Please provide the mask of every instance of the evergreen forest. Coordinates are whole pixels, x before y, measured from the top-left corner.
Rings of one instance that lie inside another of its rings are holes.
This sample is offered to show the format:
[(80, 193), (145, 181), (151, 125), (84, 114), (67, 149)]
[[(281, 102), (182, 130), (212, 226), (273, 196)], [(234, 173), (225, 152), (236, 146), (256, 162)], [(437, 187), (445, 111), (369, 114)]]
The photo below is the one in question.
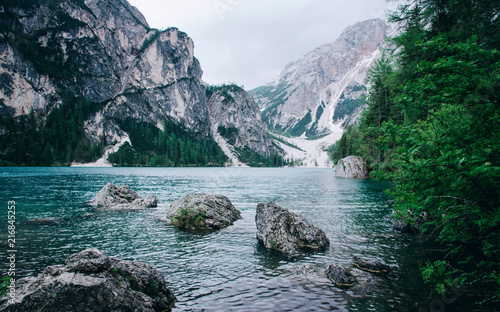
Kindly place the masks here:
[(367, 102), (368, 107), (359, 123), (347, 129), (342, 138), (335, 146), (332, 153), (335, 161), (349, 155), (361, 156), (367, 161), (373, 177), (394, 182), (394, 188), (387, 192), (394, 199), (395, 218), (402, 218), (409, 224), (418, 225), (425, 239), (439, 243), (443, 249), (442, 256), (421, 264), (422, 277), (438, 292), (444, 294), (452, 289), (466, 289), (467, 298), (483, 311), (496, 311), (500, 303), (500, 104), (500, 30), (499, 26), (500, 2), (496, 0), (411, 0), (402, 5), (391, 16), (391, 21), (400, 27), (400, 33), (390, 40), (390, 47), (372, 70), (368, 80), (370, 87)]

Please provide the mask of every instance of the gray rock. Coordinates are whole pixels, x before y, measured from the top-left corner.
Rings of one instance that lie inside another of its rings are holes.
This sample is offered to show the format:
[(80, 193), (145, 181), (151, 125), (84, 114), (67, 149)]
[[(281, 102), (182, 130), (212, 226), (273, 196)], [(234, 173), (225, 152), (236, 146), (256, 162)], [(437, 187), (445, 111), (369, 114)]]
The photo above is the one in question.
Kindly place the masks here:
[(167, 213), (167, 218), (169, 218), (174, 226), (194, 230), (213, 230), (220, 229), (233, 224), (236, 220), (241, 219), (241, 213), (235, 208), (227, 197), (220, 195), (196, 194), (190, 194), (172, 203)]
[(342, 178), (367, 178), (368, 174), (365, 161), (361, 157), (353, 156), (348, 156), (348, 157), (341, 159), (336, 167), (336, 171), (335, 176)]
[(357, 256), (353, 256), (353, 262), (354, 266), (364, 271), (377, 274), (386, 274), (390, 272), (390, 266), (378, 260), (370, 261), (368, 261)]
[(66, 266), (59, 265), (47, 267), (44, 272), (36, 277), (31, 277), (19, 280), (16, 289), (14, 302), (10, 302), (6, 296), (0, 300), (0, 311), (18, 312), (33, 311), (56, 312), (62, 311), (73, 312), (116, 311), (131, 312), (140, 311), (145, 312), (170, 311), (175, 302), (176, 298), (167, 287), (167, 283), (163, 276), (150, 265), (138, 262), (124, 261), (106, 256), (97, 249), (89, 249), (71, 256), (66, 260)]
[(323, 249), (329, 245), (329, 241), (324, 232), (309, 223), (302, 215), (291, 212), (284, 208), (272, 202), (258, 204), (256, 216), (257, 238), (263, 243), (266, 248), (280, 251), (288, 255), (297, 254), (301, 248)]
[(103, 187), (90, 204), (92, 206), (110, 210), (131, 210), (147, 208), (157, 207), (157, 200), (155, 196), (150, 195), (143, 198), (140, 198), (135, 191), (131, 190), (129, 186), (118, 187), (109, 182), (107, 185)]
[(69, 272), (75, 272), (87, 274), (88, 273), (99, 273), (110, 269), (111, 265), (111, 262), (109, 257), (95, 249), (89, 249), (76, 254), (72, 255), (67, 258), (66, 263), (66, 267)]
[(27, 220), (27, 223), (31, 224), (42, 225), (61, 225), (63, 219), (61, 218), (32, 218)]
[(355, 277), (352, 273), (350, 269), (340, 265), (332, 264), (325, 270), (325, 275), (336, 285), (342, 287), (350, 287), (357, 283), (357, 279)]

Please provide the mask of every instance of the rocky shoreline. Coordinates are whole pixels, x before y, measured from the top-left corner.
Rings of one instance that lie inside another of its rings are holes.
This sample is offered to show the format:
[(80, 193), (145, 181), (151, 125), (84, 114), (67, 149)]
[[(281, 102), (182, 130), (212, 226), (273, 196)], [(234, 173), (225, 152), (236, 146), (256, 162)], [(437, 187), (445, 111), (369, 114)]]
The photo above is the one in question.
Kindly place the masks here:
[(153, 312), (170, 311), (177, 299), (168, 288), (166, 279), (155, 269), (148, 264), (132, 261), (126, 261), (110, 257), (95, 249), (87, 249), (77, 254), (69, 256), (64, 265), (49, 266), (40, 274), (36, 277), (29, 277), (17, 281), (16, 292), (13, 301), (5, 295), (0, 301), (0, 311), (18, 312), (35, 311), (57, 312), (62, 311), (75, 312), (85, 311), (90, 312), (94, 311)]

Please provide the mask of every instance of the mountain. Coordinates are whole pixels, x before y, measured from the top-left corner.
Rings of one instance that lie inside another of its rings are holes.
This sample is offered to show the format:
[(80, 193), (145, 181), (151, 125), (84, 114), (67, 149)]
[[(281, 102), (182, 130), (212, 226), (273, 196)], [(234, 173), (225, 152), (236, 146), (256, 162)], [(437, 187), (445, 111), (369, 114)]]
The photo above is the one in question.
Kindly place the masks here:
[(343, 127), (356, 121), (364, 105), (364, 96), (366, 92), (365, 79), (370, 68), (381, 55), (380, 49), (389, 30), (384, 21), (380, 19), (373, 19), (357, 23), (345, 29), (339, 38), (333, 42), (319, 47), (310, 52), (300, 59), (287, 65), (282, 71), (278, 79), (271, 83), (257, 88), (250, 91), (261, 109), (264, 122), (273, 133), (283, 135), (283, 139), (301, 147), (305, 154), (295, 151), (294, 158), (304, 158), (305, 165), (316, 165), (318, 161), (323, 165), (328, 161), (323, 150), (340, 138)]
[[(124, 0), (81, 0), (59, 1), (37, 0), (24, 1), (16, 0), (7, 4), (0, 4), (0, 126), (0, 159), (5, 163), (36, 165), (67, 164), (73, 161), (88, 162), (117, 151), (121, 147), (120, 157), (122, 165), (222, 165), (226, 158), (213, 139), (205, 87), (202, 81), (202, 69), (194, 54), (194, 44), (187, 34), (173, 28), (162, 30), (150, 28), (142, 14)], [(264, 156), (271, 153), (272, 145), (266, 144), (254, 151)]]
[(232, 85), (217, 87), (207, 87), (208, 107), (211, 126), (211, 134), (215, 139), (232, 161), (234, 165), (241, 165), (240, 162), (265, 165), (279, 165), (279, 163), (267, 164), (265, 158), (271, 159), (276, 157), (277, 152), (273, 146), (272, 140), (267, 133), (267, 127), (262, 121), (261, 114), (258, 106), (250, 95), (240, 87)]

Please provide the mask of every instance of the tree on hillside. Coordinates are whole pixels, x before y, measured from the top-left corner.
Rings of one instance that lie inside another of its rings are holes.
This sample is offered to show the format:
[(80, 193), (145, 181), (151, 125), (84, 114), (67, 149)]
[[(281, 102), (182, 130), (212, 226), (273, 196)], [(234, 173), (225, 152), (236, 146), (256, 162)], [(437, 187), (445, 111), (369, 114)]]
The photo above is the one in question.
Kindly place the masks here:
[(500, 2), (489, 0), (413, 0), (405, 2), (392, 16), (392, 21), (401, 25), (401, 33), (391, 40), (395, 52), (386, 60), (380, 61), (371, 72), (370, 79), (371, 86), (367, 109), (358, 125), (347, 131), (335, 150), (350, 150), (368, 159), (375, 176), (393, 180), (396, 186), (390, 193), (395, 198), (394, 209), (397, 216), (405, 218), (408, 222), (425, 221), (422, 229), (428, 236), (442, 244), (444, 252), (442, 259), (427, 262), (422, 268), (423, 277), (442, 293), (450, 286), (465, 285), (471, 287), (486, 311), (500, 304), (500, 229), (500, 31), (499, 26)]

